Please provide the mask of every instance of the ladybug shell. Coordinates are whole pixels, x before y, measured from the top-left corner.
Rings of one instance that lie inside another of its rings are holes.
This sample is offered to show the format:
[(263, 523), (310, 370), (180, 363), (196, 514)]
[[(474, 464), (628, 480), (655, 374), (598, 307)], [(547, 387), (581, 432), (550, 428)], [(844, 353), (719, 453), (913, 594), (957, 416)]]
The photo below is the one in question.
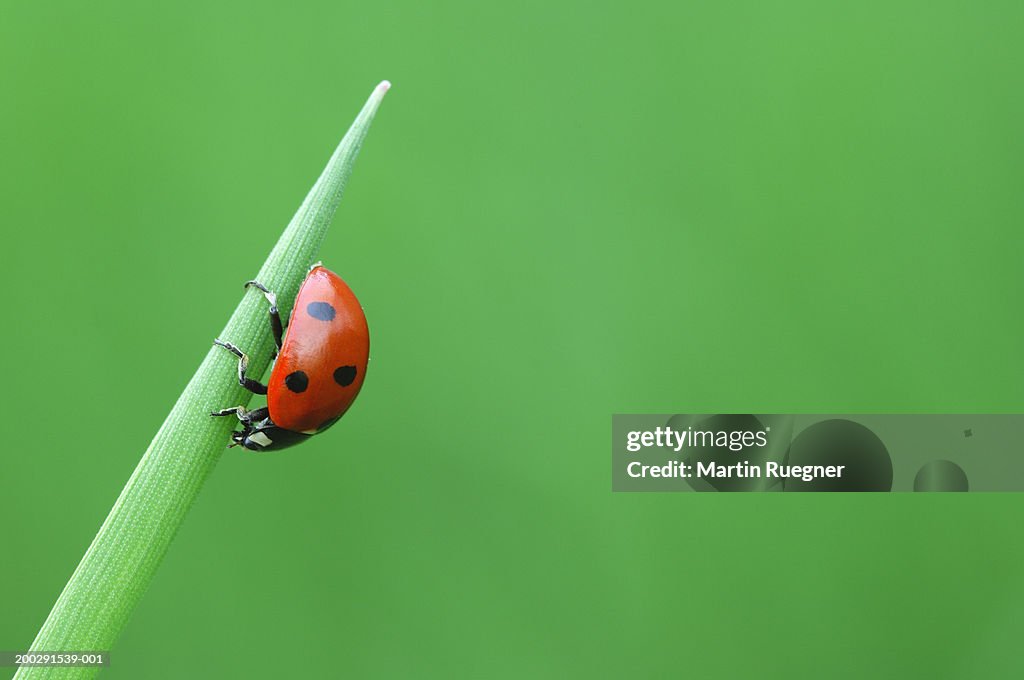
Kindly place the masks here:
[(368, 362), (369, 342), (368, 326), (360, 303), (346, 283), (337, 274), (317, 265), (309, 273), (300, 288), (293, 307), (281, 350), (270, 375), (267, 400), (270, 418), (277, 427), (292, 431), (313, 434), (324, 430), (340, 418), (352, 404), (362, 387)]

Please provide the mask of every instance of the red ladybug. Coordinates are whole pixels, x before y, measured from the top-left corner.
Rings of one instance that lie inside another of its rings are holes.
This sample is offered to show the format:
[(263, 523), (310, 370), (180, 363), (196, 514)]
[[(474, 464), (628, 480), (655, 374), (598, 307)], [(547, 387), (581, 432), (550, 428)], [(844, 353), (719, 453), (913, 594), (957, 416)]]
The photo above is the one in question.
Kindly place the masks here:
[(238, 376), (240, 384), (254, 393), (267, 395), (267, 406), (249, 411), (240, 406), (213, 412), (213, 416), (237, 415), (244, 428), (232, 434), (233, 443), (254, 451), (276, 450), (297, 444), (329, 428), (347, 411), (360, 391), (365, 377), (369, 350), (368, 326), (361, 305), (351, 290), (338, 275), (317, 264), (313, 266), (298, 291), (283, 342), (283, 331), (275, 294), (257, 281), (246, 282), (262, 291), (270, 304), (270, 320), (278, 355), (267, 386), (246, 376), (248, 357), (235, 345), (218, 339), (213, 341), (238, 356)]

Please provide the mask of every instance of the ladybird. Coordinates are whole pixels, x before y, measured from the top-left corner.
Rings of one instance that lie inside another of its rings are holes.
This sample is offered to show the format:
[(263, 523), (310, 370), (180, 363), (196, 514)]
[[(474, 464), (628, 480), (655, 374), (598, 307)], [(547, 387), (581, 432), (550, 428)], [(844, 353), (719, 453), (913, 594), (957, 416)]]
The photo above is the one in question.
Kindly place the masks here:
[(267, 395), (267, 406), (250, 410), (238, 406), (214, 412), (212, 416), (237, 416), (244, 428), (232, 434), (232, 446), (240, 445), (252, 451), (265, 451), (281, 449), (306, 441), (310, 437), (326, 430), (341, 418), (356, 398), (364, 382), (369, 352), (369, 332), (363, 309), (348, 285), (336, 274), (318, 263), (311, 268), (298, 291), (285, 332), (277, 306), (276, 295), (256, 280), (245, 283), (262, 291), (270, 305), (269, 314), (277, 355), (267, 386), (247, 376), (248, 355), (231, 343), (217, 339), (213, 342), (238, 356), (238, 380), (241, 385), (254, 393)]

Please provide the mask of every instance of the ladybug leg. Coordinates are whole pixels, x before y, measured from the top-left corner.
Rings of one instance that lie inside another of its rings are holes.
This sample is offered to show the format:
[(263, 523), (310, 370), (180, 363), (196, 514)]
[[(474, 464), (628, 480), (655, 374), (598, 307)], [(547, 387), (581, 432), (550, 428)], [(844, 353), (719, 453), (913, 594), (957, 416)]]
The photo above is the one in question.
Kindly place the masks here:
[(269, 408), (265, 406), (248, 411), (246, 414), (245, 420), (242, 421), (246, 423), (257, 423), (266, 419), (269, 418)]
[(221, 346), (229, 350), (239, 358), (238, 367), (238, 379), (240, 384), (247, 389), (256, 394), (267, 394), (267, 387), (261, 383), (248, 377), (245, 375), (248, 364), (248, 356), (237, 347), (230, 343), (215, 339), (213, 344)]
[(247, 414), (246, 409), (240, 405), (239, 406), (228, 408), (213, 412), (211, 412), (210, 416), (221, 416), (236, 415), (240, 421), (243, 421)]
[(269, 290), (262, 284), (254, 280), (245, 283), (245, 288), (252, 286), (262, 291), (270, 305), (269, 313), (271, 326), (277, 351), (282, 348), (283, 327), (278, 307), (275, 293)]
[(239, 421), (246, 425), (263, 420), (269, 416), (269, 408), (263, 407), (247, 411), (243, 406), (237, 406), (210, 413), (213, 416), (223, 416), (236, 415)]

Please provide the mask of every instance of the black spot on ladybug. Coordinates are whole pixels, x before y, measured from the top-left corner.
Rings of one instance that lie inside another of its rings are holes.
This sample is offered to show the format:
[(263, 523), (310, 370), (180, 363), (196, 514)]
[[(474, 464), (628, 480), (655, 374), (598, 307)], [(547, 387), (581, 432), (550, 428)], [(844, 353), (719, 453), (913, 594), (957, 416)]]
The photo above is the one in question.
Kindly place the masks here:
[(299, 370), (291, 373), (285, 379), (285, 386), (291, 391), (295, 393), (300, 393), (305, 391), (308, 386), (308, 377), (303, 371)]
[(333, 374), (334, 380), (343, 387), (351, 385), (355, 379), (357, 371), (355, 366), (348, 365), (350, 366), (342, 366), (336, 369)]
[(326, 321), (331, 321), (335, 318), (336, 312), (333, 306), (327, 302), (319, 301), (315, 301), (307, 304), (307, 311), (309, 315), (319, 320)]
[(340, 420), (341, 416), (337, 416), (326, 421), (320, 425), (317, 429), (318, 433), (323, 431), (327, 429)]

